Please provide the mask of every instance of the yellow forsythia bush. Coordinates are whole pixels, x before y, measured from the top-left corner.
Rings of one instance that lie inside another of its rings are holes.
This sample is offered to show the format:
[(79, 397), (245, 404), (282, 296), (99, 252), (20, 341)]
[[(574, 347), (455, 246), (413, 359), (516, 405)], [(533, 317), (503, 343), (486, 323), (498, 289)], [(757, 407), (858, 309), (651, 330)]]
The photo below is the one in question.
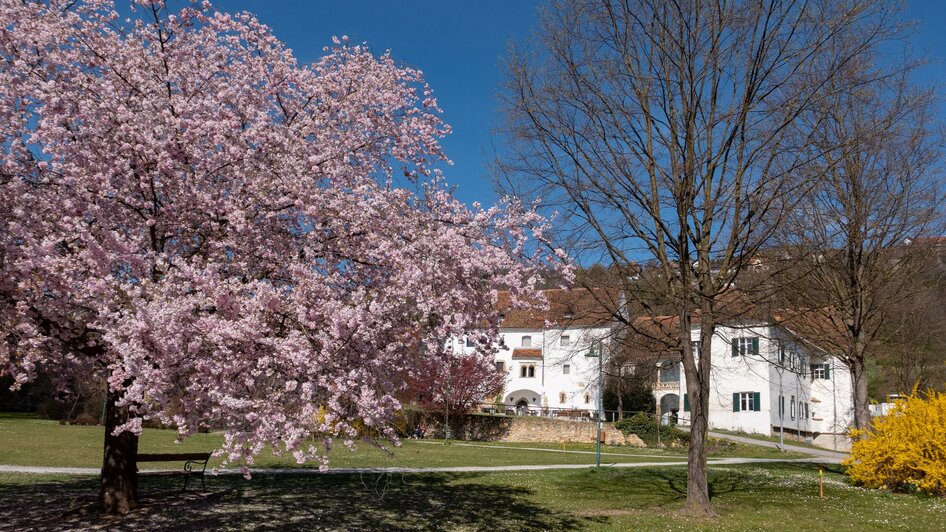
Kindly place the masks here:
[(895, 408), (885, 416), (874, 418), (871, 431), (852, 431), (853, 442), (851, 456), (844, 464), (851, 479), (857, 484), (872, 488), (886, 488), (894, 490), (916, 491), (937, 495), (946, 495), (946, 394), (932, 391), (921, 396), (915, 392), (909, 397), (897, 402)]

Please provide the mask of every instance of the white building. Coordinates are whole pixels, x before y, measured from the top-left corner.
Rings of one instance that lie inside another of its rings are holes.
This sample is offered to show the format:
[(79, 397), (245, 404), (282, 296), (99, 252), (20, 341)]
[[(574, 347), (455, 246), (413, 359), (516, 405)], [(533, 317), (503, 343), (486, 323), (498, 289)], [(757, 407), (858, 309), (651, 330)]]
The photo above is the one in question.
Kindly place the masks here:
[[(846, 367), (830, 354), (812, 348), (785, 327), (759, 323), (737, 326), (718, 326), (712, 345), (712, 363), (710, 383), (710, 428), (776, 435), (783, 431), (788, 439), (805, 439), (823, 447), (843, 449), (848, 446), (847, 432), (852, 423), (852, 380)], [(501, 333), (504, 346), (497, 352), (495, 364), (508, 375), (500, 409), (509, 413), (561, 415), (576, 412), (594, 413), (597, 409), (598, 358), (587, 356), (594, 341), (604, 345), (605, 359), (616, 328), (606, 308), (620, 308), (614, 294), (601, 290), (595, 292), (548, 290), (549, 308), (541, 313), (510, 308), (507, 294), (500, 294)], [(649, 362), (659, 365), (657, 382), (653, 386), (655, 398), (665, 421), (675, 414), (680, 424), (689, 424), (689, 403), (679, 355), (654, 352)], [(691, 331), (691, 341), (698, 342), (700, 330), (698, 324)]]
[[(847, 432), (853, 421), (852, 381), (848, 369), (834, 357), (810, 347), (785, 327), (766, 324), (736, 326), (718, 326), (712, 344), (712, 363), (710, 375), (709, 416), (709, 429), (722, 429), (777, 436), (782, 430), (788, 438), (804, 439), (826, 448), (843, 449), (849, 446)], [(688, 424), (690, 416), (685, 376), (680, 367), (679, 357), (665, 356), (659, 362), (658, 382), (654, 383), (654, 393), (662, 413), (676, 410), (680, 424)], [(694, 343), (699, 340), (700, 328), (695, 325), (691, 338)]]
[[(594, 341), (607, 347), (612, 329), (612, 321), (594, 297), (609, 297), (604, 291), (597, 291), (593, 294), (583, 290), (546, 290), (550, 308), (542, 312), (510, 308), (508, 293), (500, 293), (501, 337), (503, 342), (495, 359), (496, 366), (507, 373), (507, 381), (502, 400), (504, 411), (517, 414), (562, 413), (570, 410), (589, 414), (597, 411), (597, 399), (598, 359), (587, 356)], [(464, 347), (459, 340), (454, 347)]]

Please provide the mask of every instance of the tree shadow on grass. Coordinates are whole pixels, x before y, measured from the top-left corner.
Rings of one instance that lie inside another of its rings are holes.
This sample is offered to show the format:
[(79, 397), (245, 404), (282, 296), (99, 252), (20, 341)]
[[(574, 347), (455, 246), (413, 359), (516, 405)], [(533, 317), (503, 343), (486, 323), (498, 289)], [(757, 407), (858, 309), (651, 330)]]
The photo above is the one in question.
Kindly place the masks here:
[(248, 481), (238, 477), (208, 477), (208, 491), (180, 493), (180, 479), (144, 479), (140, 486), (142, 508), (119, 518), (99, 515), (94, 509), (97, 480), (87, 479), (7, 481), (0, 483), (0, 529), (146, 529), (150, 530), (245, 529), (263, 530), (292, 529), (396, 530), (470, 528), (474, 529), (563, 530), (576, 529), (590, 522), (537, 504), (529, 499), (532, 490), (485, 482), (474, 474), (384, 475), (380, 474), (348, 475), (291, 474), (287, 475), (258, 475)]
[[(636, 472), (634, 480), (640, 483), (640, 489), (654, 505), (659, 506), (667, 505), (685, 500), (687, 493), (687, 481), (686, 470), (681, 468), (646, 468)], [(710, 470), (708, 476), (708, 489), (710, 498), (729, 493), (748, 489), (741, 481), (742, 474), (738, 472)]]

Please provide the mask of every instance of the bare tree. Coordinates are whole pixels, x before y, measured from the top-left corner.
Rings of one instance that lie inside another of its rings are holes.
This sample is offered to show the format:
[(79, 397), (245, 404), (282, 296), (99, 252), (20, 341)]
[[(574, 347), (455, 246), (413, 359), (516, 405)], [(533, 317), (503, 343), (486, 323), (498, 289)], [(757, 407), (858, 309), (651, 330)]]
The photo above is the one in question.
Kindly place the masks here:
[[(888, 38), (895, 30), (890, 23), (891, 7), (884, 1), (773, 1), (553, 0), (543, 11), (532, 48), (511, 50), (508, 62), (508, 85), (502, 95), (510, 144), (498, 163), (499, 182), (508, 191), (526, 196), (540, 195), (548, 208), (561, 211), (561, 237), (580, 260), (605, 262), (622, 269), (648, 262), (652, 266), (628, 286), (627, 309), (614, 309), (631, 328), (641, 315), (657, 319), (669, 308), (673, 319), (649, 321), (669, 328), (654, 337), (670, 333), (669, 349), (681, 353), (692, 414), (686, 511), (696, 514), (712, 514), (706, 475), (706, 439), (712, 338), (720, 319), (732, 319), (729, 291), (793, 205), (787, 199), (801, 196), (807, 183), (796, 176), (812, 157), (796, 124), (820, 98), (834, 76), (850, 60)], [(701, 328), (697, 350), (691, 345), (691, 328), (697, 317)]]
[(942, 270), (935, 269), (921, 278), (918, 292), (905, 299), (890, 312), (883, 335), (884, 343), (877, 355), (877, 373), (869, 382), (875, 384), (868, 389), (872, 397), (881, 398), (891, 394), (908, 394), (915, 388), (922, 391), (932, 388), (942, 390), (946, 384), (946, 340), (941, 333), (946, 327), (946, 289), (943, 285)]
[[(922, 291), (931, 289), (930, 277), (937, 240), (923, 237), (942, 232), (939, 216), (941, 196), (939, 161), (942, 136), (931, 126), (932, 91), (913, 88), (909, 82), (913, 63), (901, 62), (894, 69), (877, 67), (869, 56), (850, 62), (832, 82), (835, 88), (817, 105), (808, 135), (816, 163), (806, 169), (820, 176), (787, 227), (791, 245), (810, 261), (786, 295), (790, 305), (803, 311), (794, 318), (809, 338), (836, 355), (850, 370), (853, 381), (854, 424), (861, 430), (869, 425), (867, 362), (897, 344), (897, 337), (910, 329), (909, 299), (922, 297)], [(899, 355), (911, 357), (901, 349)]]

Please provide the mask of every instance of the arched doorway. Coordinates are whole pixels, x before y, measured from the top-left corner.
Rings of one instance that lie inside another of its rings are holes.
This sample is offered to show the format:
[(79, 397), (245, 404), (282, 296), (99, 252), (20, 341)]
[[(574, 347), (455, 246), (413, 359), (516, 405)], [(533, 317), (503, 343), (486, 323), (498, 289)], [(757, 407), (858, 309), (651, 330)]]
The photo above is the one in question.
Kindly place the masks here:
[(671, 393), (663, 395), (660, 399), (660, 404), (661, 420), (663, 424), (675, 424), (678, 416), (679, 406), (679, 395)]
[(505, 399), (506, 410), (507, 414), (524, 415), (537, 412), (541, 410), (541, 399), (542, 395), (532, 390), (524, 389), (519, 389), (506, 394)]
[(516, 414), (520, 416), (526, 415), (528, 408), (529, 404), (524, 398), (516, 403)]

